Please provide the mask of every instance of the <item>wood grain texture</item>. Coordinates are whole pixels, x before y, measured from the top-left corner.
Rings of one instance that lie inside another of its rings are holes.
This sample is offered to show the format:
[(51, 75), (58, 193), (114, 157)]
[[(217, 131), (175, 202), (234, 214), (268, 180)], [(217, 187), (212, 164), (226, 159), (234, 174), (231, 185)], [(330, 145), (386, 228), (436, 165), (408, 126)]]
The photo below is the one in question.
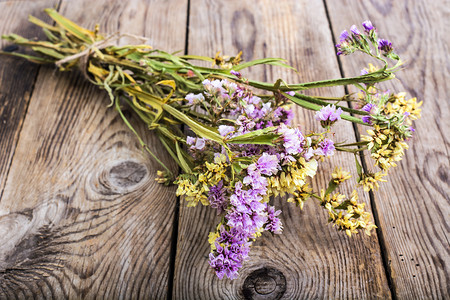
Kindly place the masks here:
[[(383, 184), (379, 192), (374, 195), (385, 245), (388, 264), (394, 286), (394, 290), (398, 299), (450, 299), (449, 276), (449, 193), (449, 138), (448, 129), (450, 125), (449, 92), (447, 80), (450, 68), (448, 35), (444, 29), (450, 26), (450, 14), (448, 1), (327, 1), (335, 37), (339, 35), (340, 30), (369, 18), (378, 29), (379, 35), (392, 41), (396, 50), (406, 62), (404, 71), (399, 71), (395, 76), (399, 79), (383, 85), (393, 91), (406, 91), (410, 97), (416, 97), (424, 102), (421, 120), (415, 122), (416, 132), (405, 157), (396, 170), (392, 170), (387, 183)], [(367, 62), (361, 55), (352, 58), (342, 57), (343, 70), (347, 76), (356, 74), (355, 70), (362, 68)]]
[[(249, 261), (245, 263), (238, 279), (231, 281), (227, 279), (218, 280), (208, 263), (209, 245), (207, 241), (208, 233), (214, 229), (218, 221), (214, 211), (208, 207), (187, 208), (181, 203), (179, 231), (174, 283), (174, 295), (176, 299), (294, 299), (353, 298), (358, 299), (391, 298), (382, 264), (377, 236), (368, 237), (361, 234), (350, 239), (345, 235), (326, 225), (327, 217), (325, 212), (310, 199), (303, 211), (293, 205), (277, 199), (274, 204), (283, 211), (284, 233), (280, 236), (265, 235), (253, 245)], [(292, 82), (318, 80), (340, 76), (323, 4), (317, 1), (285, 1), (275, 4), (271, 1), (227, 1), (226, 6), (220, 1), (199, 0), (191, 1), (189, 39), (189, 53), (212, 56), (219, 50), (226, 54), (232, 55), (243, 49), (246, 60), (272, 56), (285, 58), (301, 72), (299, 76), (281, 69), (268, 67), (254, 69), (250, 72), (244, 72), (244, 76), (252, 79), (274, 81), (280, 77)], [(317, 191), (327, 183), (333, 166), (339, 163), (347, 169), (354, 169), (352, 156), (338, 155), (322, 165), (314, 183)], [(296, 108), (296, 122), (306, 131), (319, 127), (312, 114)], [(351, 124), (341, 123), (335, 129), (340, 139), (354, 140), (354, 133)], [(345, 91), (341, 88), (314, 91), (318, 94), (342, 95)]]
[[(38, 77), (0, 205), (0, 298), (40, 298), (103, 299), (132, 298), (159, 299), (167, 297), (168, 291), (170, 253), (176, 198), (174, 189), (159, 185), (154, 180), (156, 170), (161, 168), (144, 153), (137, 140), (113, 109), (107, 109), (109, 100), (105, 93), (88, 83), (77, 73), (60, 74), (51, 67), (43, 67)], [(187, 1), (137, 1), (62, 1), (61, 13), (83, 26), (92, 27), (99, 22), (103, 32), (112, 33), (121, 30), (134, 34), (147, 35), (160, 42), (156, 45), (170, 51), (183, 49)], [(142, 126), (134, 124), (149, 145), (173, 170), (177, 169), (167, 156), (155, 137)], [(169, 13), (169, 6), (178, 8)]]
[[(0, 58), (0, 156), (0, 199), (3, 192), (4, 187), (16, 146), (28, 105), (30, 97), (33, 91), (34, 84), (39, 67), (29, 62), (8, 56), (2, 55)], [(31, 36), (38, 36), (43, 38), (44, 34), (30, 24), (27, 20), (28, 15), (31, 14), (43, 19), (45, 18), (43, 11), (44, 8), (54, 6), (58, 1), (29, 1), (21, 3), (11, 2), (0, 2), (0, 31), (2, 34), (15, 33), (21, 35), (27, 34)], [(0, 39), (0, 48), (6, 51), (12, 51), (15, 47)]]

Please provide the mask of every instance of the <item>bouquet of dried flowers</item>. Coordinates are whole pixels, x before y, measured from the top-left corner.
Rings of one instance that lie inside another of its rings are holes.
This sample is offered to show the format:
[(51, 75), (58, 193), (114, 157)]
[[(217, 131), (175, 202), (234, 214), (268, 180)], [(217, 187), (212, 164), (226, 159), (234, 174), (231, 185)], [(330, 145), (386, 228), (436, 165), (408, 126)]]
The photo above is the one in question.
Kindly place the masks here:
[[(177, 196), (183, 196), (189, 206), (196, 206), (199, 202), (216, 210), (221, 219), (215, 231), (209, 234), (211, 249), (209, 262), (219, 278), (236, 278), (244, 260), (248, 257), (251, 245), (265, 230), (278, 235), (283, 227), (279, 217), (281, 212), (269, 204), (270, 196), (287, 196), (287, 201), (302, 207), (307, 198), (314, 198), (329, 213), (329, 222), (350, 236), (363, 229), (368, 235), (375, 227), (363, 203), (359, 203), (356, 189), (348, 196), (335, 191), (340, 184), (351, 177), (349, 172), (336, 167), (327, 186), (319, 190), (313, 189), (308, 182), (315, 176), (319, 163), (337, 151), (343, 151), (354, 154), (358, 176), (355, 186), (362, 186), (365, 191), (377, 189), (389, 170), (401, 159), (408, 146), (406, 142), (413, 134), (412, 121), (420, 117), (420, 104), (414, 99), (405, 99), (405, 93), (391, 93), (378, 89), (376, 83), (393, 78), (401, 63), (390, 41), (379, 38), (376, 28), (368, 21), (363, 22), (361, 32), (355, 25), (340, 35), (337, 55), (347, 55), (359, 50), (383, 64), (378, 70), (372, 64), (357, 77), (296, 84), (288, 84), (281, 79), (273, 84), (246, 79), (243, 72), (248, 67), (265, 64), (291, 68), (278, 58), (266, 58), (242, 63), (240, 56), (212, 58), (192, 55), (175, 55), (143, 45), (114, 46), (114, 42), (123, 35), (116, 34), (106, 37), (100, 34), (98, 26), (92, 31), (83, 28), (48, 8), (46, 13), (56, 22), (53, 26), (31, 16), (29, 20), (42, 28), (49, 40), (45, 41), (30, 40), (14, 34), (1, 37), (19, 45), (30, 47), (37, 55), (5, 52), (1, 53), (19, 56), (34, 62), (55, 64), (63, 71), (79, 68), (88, 80), (106, 91), (111, 99), (110, 105), (115, 107), (127, 126), (134, 132), (144, 148), (163, 168), (156, 179), (160, 183), (178, 185)], [(182, 170), (181, 174), (175, 177), (142, 140), (122, 112), (123, 105), (128, 105), (142, 122), (155, 132), (166, 149)], [(340, 119), (370, 127), (360, 142), (346, 144), (333, 141), (331, 128)], [(293, 114), (290, 108), (292, 104), (316, 111), (315, 117), (324, 130), (307, 134), (291, 124)], [(306, 96), (303, 91), (313, 88), (354, 84), (361, 92), (356, 95), (345, 95), (340, 99)], [(376, 173), (365, 173), (358, 161), (358, 153), (368, 151), (379, 169)], [(352, 100), (358, 102), (358, 109), (339, 105), (341, 101)], [(195, 60), (212, 62), (212, 68), (194, 65)]]

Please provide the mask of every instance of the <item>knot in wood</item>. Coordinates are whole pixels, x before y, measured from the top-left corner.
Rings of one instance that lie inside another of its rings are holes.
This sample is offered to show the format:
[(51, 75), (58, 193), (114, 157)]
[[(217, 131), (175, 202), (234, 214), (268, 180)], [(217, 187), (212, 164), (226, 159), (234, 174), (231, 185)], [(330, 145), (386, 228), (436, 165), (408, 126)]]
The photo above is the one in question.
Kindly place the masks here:
[(142, 181), (147, 174), (147, 169), (145, 165), (132, 161), (124, 161), (112, 167), (109, 172), (109, 178), (111, 183), (117, 187), (126, 188), (132, 187)]
[(276, 299), (280, 299), (286, 291), (286, 281), (285, 277), (279, 270), (272, 268), (262, 268), (253, 272), (245, 279), (242, 290), (245, 299), (250, 299), (254, 300), (259, 299), (269, 300)]

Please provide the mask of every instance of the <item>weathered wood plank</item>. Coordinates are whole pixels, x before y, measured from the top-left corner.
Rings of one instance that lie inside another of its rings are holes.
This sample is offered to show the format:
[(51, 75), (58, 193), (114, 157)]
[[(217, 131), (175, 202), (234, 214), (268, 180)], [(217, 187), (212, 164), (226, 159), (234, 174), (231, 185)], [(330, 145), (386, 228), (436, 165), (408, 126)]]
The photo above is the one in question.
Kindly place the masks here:
[[(179, 233), (174, 284), (174, 296), (178, 299), (236, 299), (246, 297), (250, 299), (263, 299), (358, 298), (389, 298), (390, 294), (383, 268), (377, 236), (368, 237), (361, 234), (350, 239), (326, 225), (327, 216), (311, 199), (303, 211), (284, 201), (276, 200), (275, 205), (283, 210), (282, 219), (285, 227), (283, 235), (272, 237), (267, 235), (257, 241), (252, 248), (250, 259), (241, 270), (239, 278), (233, 281), (227, 279), (219, 280), (208, 265), (209, 245), (207, 241), (208, 232), (214, 230), (218, 220), (214, 211), (207, 207), (186, 208), (181, 202)], [(270, 56), (283, 57), (300, 70), (300, 76), (277, 68), (259, 68), (243, 75), (249, 78), (274, 81), (281, 76), (289, 82), (326, 79), (340, 76), (323, 4), (317, 1), (285, 1), (275, 3), (271, 1), (227, 1), (226, 6), (219, 1), (198, 0), (191, 2), (189, 38), (189, 54), (214, 55), (217, 49), (230, 56), (242, 49), (246, 60)], [(323, 164), (314, 184), (317, 190), (328, 182), (332, 166), (339, 162), (347, 169), (354, 169), (352, 157), (338, 155), (330, 161)], [(311, 113), (296, 109), (296, 121), (305, 131), (318, 126)], [(355, 140), (351, 124), (343, 123), (336, 127), (337, 134), (341, 139)], [(316, 93), (332, 95), (344, 95), (342, 89), (326, 89)]]
[[(49, 66), (41, 69), (16, 151), (0, 207), (0, 297), (39, 298), (96, 298), (105, 299), (128, 298), (165, 298), (168, 294), (169, 266), (172, 230), (176, 201), (174, 189), (159, 185), (153, 179), (159, 167), (141, 148), (137, 140), (113, 109), (105, 107), (110, 103), (108, 97), (77, 74), (61, 74)], [(62, 1), (61, 13), (84, 26), (92, 28), (99, 22), (102, 31), (109, 33), (120, 31), (151, 37), (155, 46), (172, 51), (183, 49), (187, 1)], [(138, 130), (152, 148), (173, 170), (177, 169), (156, 139), (145, 127), (135, 124)]]
[[(7, 176), (17, 143), (18, 137), (23, 124), (23, 120), (27, 109), (30, 97), (33, 91), (33, 87), (39, 67), (36, 65), (24, 60), (18, 60), (12, 57), (1, 55), (0, 60), (0, 137), (0, 197), (2, 195)], [(51, 0), (49, 1), (31, 1), (19, 3), (20, 2), (0, 2), (0, 32), (4, 34), (13, 32), (21, 35), (26, 34), (33, 36), (38, 36), (42, 38), (45, 35), (27, 21), (28, 14), (33, 14), (40, 18), (44, 18), (43, 8), (55, 6), (57, 1)], [(8, 48), (8, 43), (0, 39), (0, 49), (11, 50), (15, 48)]]
[[(449, 92), (447, 80), (449, 76), (448, 35), (441, 29), (449, 27), (450, 14), (448, 4), (442, 1), (327, 1), (335, 37), (339, 35), (339, 30), (360, 23), (366, 19), (370, 19), (378, 29), (379, 35), (392, 41), (396, 50), (406, 62), (404, 71), (399, 71), (395, 76), (399, 79), (383, 85), (393, 91), (407, 91), (410, 97), (416, 97), (424, 102), (421, 119), (414, 124), (417, 130), (404, 159), (399, 165), (398, 169), (391, 172), (389, 182), (383, 183), (379, 192), (374, 195), (385, 245), (387, 261), (397, 299), (450, 299), (449, 280), (449, 201), (449, 136), (447, 131), (450, 126)], [(357, 74), (354, 70), (361, 69), (367, 62), (361, 57), (343, 58), (341, 59), (345, 75)]]

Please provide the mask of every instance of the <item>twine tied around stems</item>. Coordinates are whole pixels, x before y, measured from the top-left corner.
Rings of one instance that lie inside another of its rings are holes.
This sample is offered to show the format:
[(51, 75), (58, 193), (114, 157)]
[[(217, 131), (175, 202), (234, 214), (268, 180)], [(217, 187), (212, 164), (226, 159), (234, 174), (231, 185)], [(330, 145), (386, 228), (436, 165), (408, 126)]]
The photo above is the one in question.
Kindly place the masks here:
[(55, 62), (56, 67), (60, 67), (64, 64), (74, 60), (78, 58), (78, 65), (85, 78), (90, 79), (86, 71), (88, 62), (89, 61), (89, 57), (93, 51), (97, 50), (101, 50), (111, 46), (116, 46), (116, 42), (123, 37), (130, 37), (140, 42), (145, 43), (148, 39), (144, 37), (131, 34), (120, 34), (119, 32), (115, 32), (104, 39), (98, 41), (91, 44), (86, 44), (87, 48), (80, 52), (66, 57)]

